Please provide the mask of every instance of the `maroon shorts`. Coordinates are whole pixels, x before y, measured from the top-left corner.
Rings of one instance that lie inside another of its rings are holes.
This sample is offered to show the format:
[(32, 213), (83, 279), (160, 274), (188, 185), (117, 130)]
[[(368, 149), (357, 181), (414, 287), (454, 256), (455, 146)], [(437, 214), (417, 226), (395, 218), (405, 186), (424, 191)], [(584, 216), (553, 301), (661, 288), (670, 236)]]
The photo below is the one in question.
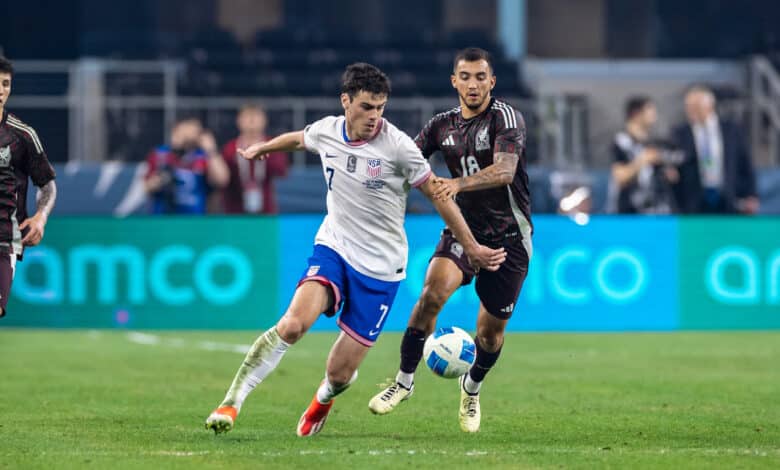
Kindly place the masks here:
[(0, 253), (0, 317), (4, 315), (5, 313), (15, 269), (16, 255), (4, 253)]
[(461, 244), (454, 237), (449, 229), (444, 229), (441, 235), (440, 240), (432, 257), (443, 257), (452, 260), (463, 273), (463, 285), (469, 284), (476, 275), (476, 292), (481, 302), (489, 313), (500, 319), (509, 319), (514, 311), (515, 305), (528, 272), (529, 262), (529, 257), (520, 237), (508, 240), (502, 245), (506, 250), (507, 258), (496, 272), (482, 270), (477, 273), (470, 264)]

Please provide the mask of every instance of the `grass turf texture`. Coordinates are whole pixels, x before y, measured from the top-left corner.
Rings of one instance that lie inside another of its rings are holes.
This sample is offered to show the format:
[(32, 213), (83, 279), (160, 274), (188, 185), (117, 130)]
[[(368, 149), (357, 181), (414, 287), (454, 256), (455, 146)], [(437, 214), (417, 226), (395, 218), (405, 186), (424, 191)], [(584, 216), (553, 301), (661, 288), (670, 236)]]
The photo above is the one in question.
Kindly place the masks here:
[(777, 468), (780, 464), (780, 333), (608, 334), (510, 334), (497, 367), (488, 377), (482, 392), (482, 430), (474, 436), (459, 431), (457, 381), (436, 378), (421, 364), (415, 395), (387, 417), (371, 415), (366, 402), (396, 370), (400, 335), (384, 334), (361, 368), (359, 381), (337, 400), (324, 430), (314, 438), (300, 439), (294, 429), (323, 375), (325, 358), (336, 333), (312, 333), (290, 350), (275, 373), (249, 397), (233, 433), (217, 436), (203, 429), (205, 417), (219, 402), (243, 356), (229, 346), (252, 343), (256, 332), (221, 333), (154, 333), (130, 336), (129, 332), (0, 330), (0, 468), (318, 468), (498, 468), (692, 468)]

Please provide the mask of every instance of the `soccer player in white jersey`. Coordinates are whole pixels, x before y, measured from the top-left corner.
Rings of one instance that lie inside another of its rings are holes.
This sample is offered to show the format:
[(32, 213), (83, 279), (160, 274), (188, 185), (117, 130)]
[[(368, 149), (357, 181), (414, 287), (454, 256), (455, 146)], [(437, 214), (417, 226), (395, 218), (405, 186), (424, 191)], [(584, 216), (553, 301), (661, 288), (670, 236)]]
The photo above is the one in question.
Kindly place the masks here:
[(412, 139), (381, 117), (390, 93), (389, 78), (376, 67), (361, 62), (347, 67), (342, 78), (341, 102), (345, 115), (325, 117), (300, 131), (287, 133), (239, 152), (246, 159), (262, 159), (271, 153), (306, 149), (320, 155), (327, 187), (327, 213), (316, 236), (314, 248), (287, 311), (275, 325), (260, 336), (248, 352), (221, 404), (206, 420), (206, 427), (218, 433), (231, 430), (247, 395), (275, 369), (287, 349), (301, 338), (321, 314), (332, 316), (340, 311), (338, 322), (341, 331), (328, 356), (325, 376), (309, 406), (300, 418), (297, 428), (298, 436), (309, 436), (321, 431), (335, 398), (357, 379), (358, 367), (383, 328), (401, 280), (405, 277), (408, 247), (403, 225), (407, 195), (410, 187), (417, 187), (428, 197), (463, 247), (474, 267), (495, 271), (505, 259), (504, 249), (491, 249), (477, 243), (455, 203), (451, 199), (435, 200), (431, 168)]

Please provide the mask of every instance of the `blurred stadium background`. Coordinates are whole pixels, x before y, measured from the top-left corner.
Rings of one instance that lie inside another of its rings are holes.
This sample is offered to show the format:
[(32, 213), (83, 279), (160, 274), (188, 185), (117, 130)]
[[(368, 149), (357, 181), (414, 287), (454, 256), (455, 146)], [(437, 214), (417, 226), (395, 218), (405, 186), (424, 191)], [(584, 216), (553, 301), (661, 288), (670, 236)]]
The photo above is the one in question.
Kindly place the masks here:
[[(236, 136), (235, 113), (245, 103), (259, 103), (268, 111), (269, 135), (300, 128), (324, 115), (341, 113), (337, 98), (340, 74), (351, 61), (368, 61), (385, 70), (394, 84), (385, 117), (413, 136), (433, 114), (458, 104), (449, 82), (453, 52), (468, 45), (492, 51), (498, 80), (494, 93), (524, 113), (528, 131), (527, 156), (535, 223), (534, 256), (529, 277), (509, 329), (516, 332), (627, 332), (693, 330), (777, 330), (780, 323), (780, 2), (769, 0), (400, 0), (368, 2), (356, 0), (88, 0), (1, 2), (0, 52), (14, 61), (16, 72), (8, 109), (36, 129), (57, 171), (58, 199), (41, 246), (28, 250), (17, 268), (8, 315), (0, 323), (0, 352), (6, 377), (0, 395), (23, 399), (29, 390), (20, 384), (57, 365), (31, 350), (61, 342), (56, 337), (15, 328), (107, 328), (121, 331), (84, 333), (83, 339), (63, 339), (57, 353), (74, 358), (68, 367), (85, 372), (102, 353), (118, 363), (131, 356), (140, 371), (155, 360), (99, 336), (141, 329), (250, 330), (217, 339), (248, 344), (257, 330), (273, 324), (287, 304), (326, 206), (319, 158), (302, 152), (291, 156), (288, 176), (276, 182), (279, 215), (150, 216), (141, 181), (150, 149), (167, 141), (176, 117), (196, 115), (216, 136), (219, 146)], [(694, 360), (672, 380), (689, 402), (690, 427), (704, 429), (702, 441), (681, 432), (624, 460), (607, 460), (585, 449), (618, 449), (587, 433), (591, 423), (609, 437), (613, 423), (596, 419), (623, 411), (605, 407), (581, 417), (582, 429), (549, 455), (544, 441), (527, 448), (511, 441), (494, 448), (486, 438), (478, 443), (497, 455), (496, 464), (511, 468), (528, 448), (542, 457), (523, 461), (527, 465), (633, 466), (647, 456), (652, 466), (770, 466), (778, 463), (777, 362), (780, 357), (778, 335), (771, 331), (759, 336), (682, 337), (696, 345)], [(649, 95), (659, 107), (659, 136), (684, 120), (683, 95), (692, 83), (710, 85), (718, 98), (719, 111), (744, 127), (756, 172), (761, 207), (759, 216), (607, 216), (612, 138), (623, 125), (623, 103), (629, 95)], [(584, 388), (606, 403), (633, 394), (644, 373), (672, 367), (687, 350), (672, 337), (645, 336), (641, 349), (631, 351), (632, 337), (601, 336), (585, 339), (528, 335), (535, 348), (560, 347), (556, 355), (540, 357), (538, 375), (522, 379), (540, 388), (572, 349), (599, 368), (599, 345), (613, 344), (616, 376), (628, 377), (614, 395), (598, 396), (612, 378), (600, 375)], [(393, 372), (398, 336), (417, 295), (441, 225), (421, 195), (412, 192), (409, 205), (410, 265), (377, 354), (387, 360), (364, 374), (370, 385), (353, 399), (363, 408), (378, 374)], [(240, 356), (234, 354), (205, 365), (211, 375), (222, 369), (224, 375), (201, 383), (194, 363), (178, 381), (207, 384), (187, 394), (190, 409), (168, 419), (189, 420), (181, 440), (159, 433), (158, 438), (198, 459), (198, 434), (188, 434), (222, 392)], [(232, 348), (182, 332), (182, 336), (127, 336), (137, 344), (166, 345), (172, 363), (180, 348), (202, 340), (201, 356)], [(454, 296), (439, 321), (472, 329), (478, 301), (470, 286)], [(11, 467), (58, 462), (25, 459), (38, 450), (0, 425), (0, 450)], [(107, 464), (112, 456), (127, 458), (146, 443), (141, 422), (126, 449), (101, 451), (104, 437), (93, 436), (96, 448), (82, 454)], [(589, 188), (589, 219), (561, 216), (561, 200), (577, 187)], [(752, 408), (733, 410), (718, 389), (730, 390), (732, 372), (736, 386), (756, 391)], [(379, 463), (368, 455), (375, 444), (359, 442), (360, 465), (403, 464), (405, 447)], [(443, 450), (430, 443), (428, 457), (453, 461), (473, 447), (456, 439), (456, 450)], [(720, 417), (696, 421), (698, 399), (719, 404)], [(173, 454), (147, 455), (132, 464), (174, 466)], [(755, 428), (743, 435), (726, 426), (736, 412)], [(521, 419), (509, 396), (502, 398), (508, 429)], [(0, 403), (0, 421), (24, 420), (25, 415)], [(506, 387), (515, 387), (512, 363), (497, 366)], [(166, 372), (149, 365), (152, 377), (139, 375), (138, 382), (164, 380)], [(686, 448), (671, 461), (661, 455), (677, 441)], [(572, 370), (578, 380), (559, 384), (570, 391), (591, 379)], [(62, 411), (55, 431), (69, 436), (67, 411)], [(325, 349), (321, 343), (310, 379), (319, 376)], [(79, 393), (94, 378), (66, 386), (76, 401)], [(669, 426), (663, 420), (646, 425), (662, 436)], [(336, 332), (334, 321), (320, 320), (315, 329)], [(3, 440), (25, 448), (28, 455), (3, 448)], [(637, 420), (652, 413), (633, 401)], [(560, 429), (534, 429), (553, 441)], [(134, 424), (133, 412), (110, 411)], [(641, 362), (660, 353), (665, 362)], [(731, 444), (715, 438), (734, 432)], [(340, 457), (354, 452), (344, 448), (331, 453)], [(153, 409), (163, 417), (167, 411), (159, 402)], [(37, 436), (31, 426), (19, 436)], [(732, 338), (729, 352), (717, 351)], [(648, 400), (660, 390), (643, 390)], [(34, 358), (25, 368), (22, 353)], [(686, 376), (698, 385), (687, 389)]]
[[(511, 102), (524, 114), (528, 125), (528, 153), (536, 213), (557, 211), (555, 183), (583, 177), (593, 186), (593, 212), (605, 212), (611, 143), (623, 120), (623, 102), (629, 95), (646, 94), (658, 103), (660, 135), (683, 119), (682, 97), (686, 87), (698, 82), (712, 86), (720, 100), (720, 113), (744, 123), (756, 165), (763, 213), (780, 213), (778, 74), (780, 40), (774, 18), (779, 7), (772, 1), (753, 0), (743, 3), (709, 0), (681, 3), (670, 0), (504, 1), (493, 0), (416, 2), (403, 0), (366, 5), (348, 1), (324, 4), (305, 0), (120, 2), (110, 6), (98, 1), (76, 0), (43, 7), (43, 2), (2, 3), (5, 17), (14, 19), (0, 34), (0, 46), (17, 66), (11, 108), (41, 133), (51, 159), (61, 165), (58, 214), (144, 213), (146, 206), (128, 199), (136, 167), (153, 147), (166, 141), (171, 124), (180, 114), (198, 115), (221, 144), (234, 137), (236, 108), (249, 101), (259, 101), (268, 109), (270, 133), (299, 128), (323, 115), (339, 111), (335, 97), (343, 65), (362, 59), (382, 67), (393, 79), (394, 91), (387, 117), (414, 136), (433, 113), (452, 107), (456, 100), (448, 81), (453, 53), (460, 47), (476, 44), (495, 53), (498, 82), (494, 94)], [(320, 212), (325, 206), (320, 187), (306, 178), (319, 178), (315, 156), (294, 155), (294, 174), (277, 187), (282, 212)], [(107, 187), (96, 184), (107, 171), (116, 172)]]
[[(629, 4), (615, 0), (512, 0), (356, 2), (200, 0), (119, 2), (111, 4), (89, 0), (53, 4), (0, 2), (9, 24), (0, 31), (0, 44), (17, 68), (9, 109), (37, 129), (58, 172), (59, 200), (45, 241), (19, 265), (8, 325), (121, 325), (141, 327), (253, 327), (271, 322), (284, 307), (326, 203), (318, 157), (302, 152), (291, 156), (289, 176), (276, 180), (279, 216), (177, 221), (166, 217), (123, 219), (149, 213), (142, 182), (148, 153), (166, 141), (176, 117), (197, 115), (221, 145), (236, 136), (235, 117), (240, 105), (258, 102), (268, 110), (269, 134), (298, 129), (326, 114), (341, 113), (337, 99), (340, 74), (346, 64), (364, 59), (386, 70), (395, 86), (386, 117), (413, 136), (434, 113), (455, 106), (457, 98), (449, 83), (452, 56), (458, 48), (475, 44), (494, 52), (498, 81), (493, 95), (507, 99), (525, 115), (528, 131), (527, 156), (536, 226), (534, 270), (525, 291), (523, 312), (514, 323), (517, 329), (668, 329), (709, 326), (706, 321), (689, 324), (684, 318), (709, 303), (734, 318), (711, 326), (780, 326), (776, 214), (780, 213), (780, 27), (772, 20), (780, 8), (775, 2), (637, 0)], [(708, 221), (696, 218), (621, 219), (597, 217), (607, 211), (613, 134), (623, 126), (623, 103), (629, 95), (647, 95), (658, 104), (660, 137), (684, 119), (682, 97), (694, 82), (711, 86), (719, 99), (719, 113), (741, 123), (749, 140), (763, 217)], [(425, 261), (439, 229), (434, 215), (410, 218), (411, 260), (417, 263), (396, 306), (392, 329), (400, 328), (421, 284)], [(556, 218), (563, 197), (582, 185), (589, 189), (588, 210), (595, 216), (586, 227)], [(451, 307), (456, 314), (473, 315), (476, 298), (465, 291)], [(411, 192), (410, 213), (431, 214), (432, 208), (418, 192)], [(707, 232), (719, 233), (710, 251), (681, 249), (712, 241)], [(178, 312), (184, 323), (161, 319), (160, 309)], [(238, 289), (219, 301), (219, 286)], [(207, 249), (205, 269), (192, 271)], [(187, 248), (166, 258), (178, 242)], [(216, 245), (232, 248), (226, 256)], [(568, 313), (581, 320), (570, 324)], [(233, 227), (247, 227), (239, 236)]]

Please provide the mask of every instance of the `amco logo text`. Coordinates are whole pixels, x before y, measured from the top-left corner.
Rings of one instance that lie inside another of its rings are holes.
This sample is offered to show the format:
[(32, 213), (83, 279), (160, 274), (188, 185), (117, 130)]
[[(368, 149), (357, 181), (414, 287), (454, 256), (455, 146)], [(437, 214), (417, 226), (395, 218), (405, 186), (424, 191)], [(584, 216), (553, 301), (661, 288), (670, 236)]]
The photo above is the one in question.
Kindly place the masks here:
[[(211, 247), (199, 253), (188, 245), (171, 245), (163, 247), (148, 256), (133, 245), (96, 245), (77, 245), (63, 254), (51, 248), (42, 246), (27, 251), (23, 262), (17, 264), (13, 293), (17, 300), (32, 304), (58, 304), (67, 303), (78, 305), (95, 302), (108, 305), (123, 301), (136, 305), (145, 304), (151, 297), (165, 304), (179, 306), (203, 300), (212, 304), (225, 305), (241, 300), (250, 289), (253, 277), (252, 265), (246, 255), (234, 247), (223, 245)], [(183, 267), (191, 273), (191, 278), (185, 283), (174, 285), (169, 275), (174, 266)], [(230, 270), (231, 274), (229, 284), (215, 283), (214, 272), (217, 268)], [(31, 277), (34, 269), (43, 269), (42, 281), (33, 283)], [(126, 286), (119, 286), (120, 269), (126, 274)], [(89, 291), (90, 284), (96, 287), (92, 297)], [(119, 298), (120, 290), (127, 296)], [(94, 278), (89, 275), (90, 271), (95, 273)]]

